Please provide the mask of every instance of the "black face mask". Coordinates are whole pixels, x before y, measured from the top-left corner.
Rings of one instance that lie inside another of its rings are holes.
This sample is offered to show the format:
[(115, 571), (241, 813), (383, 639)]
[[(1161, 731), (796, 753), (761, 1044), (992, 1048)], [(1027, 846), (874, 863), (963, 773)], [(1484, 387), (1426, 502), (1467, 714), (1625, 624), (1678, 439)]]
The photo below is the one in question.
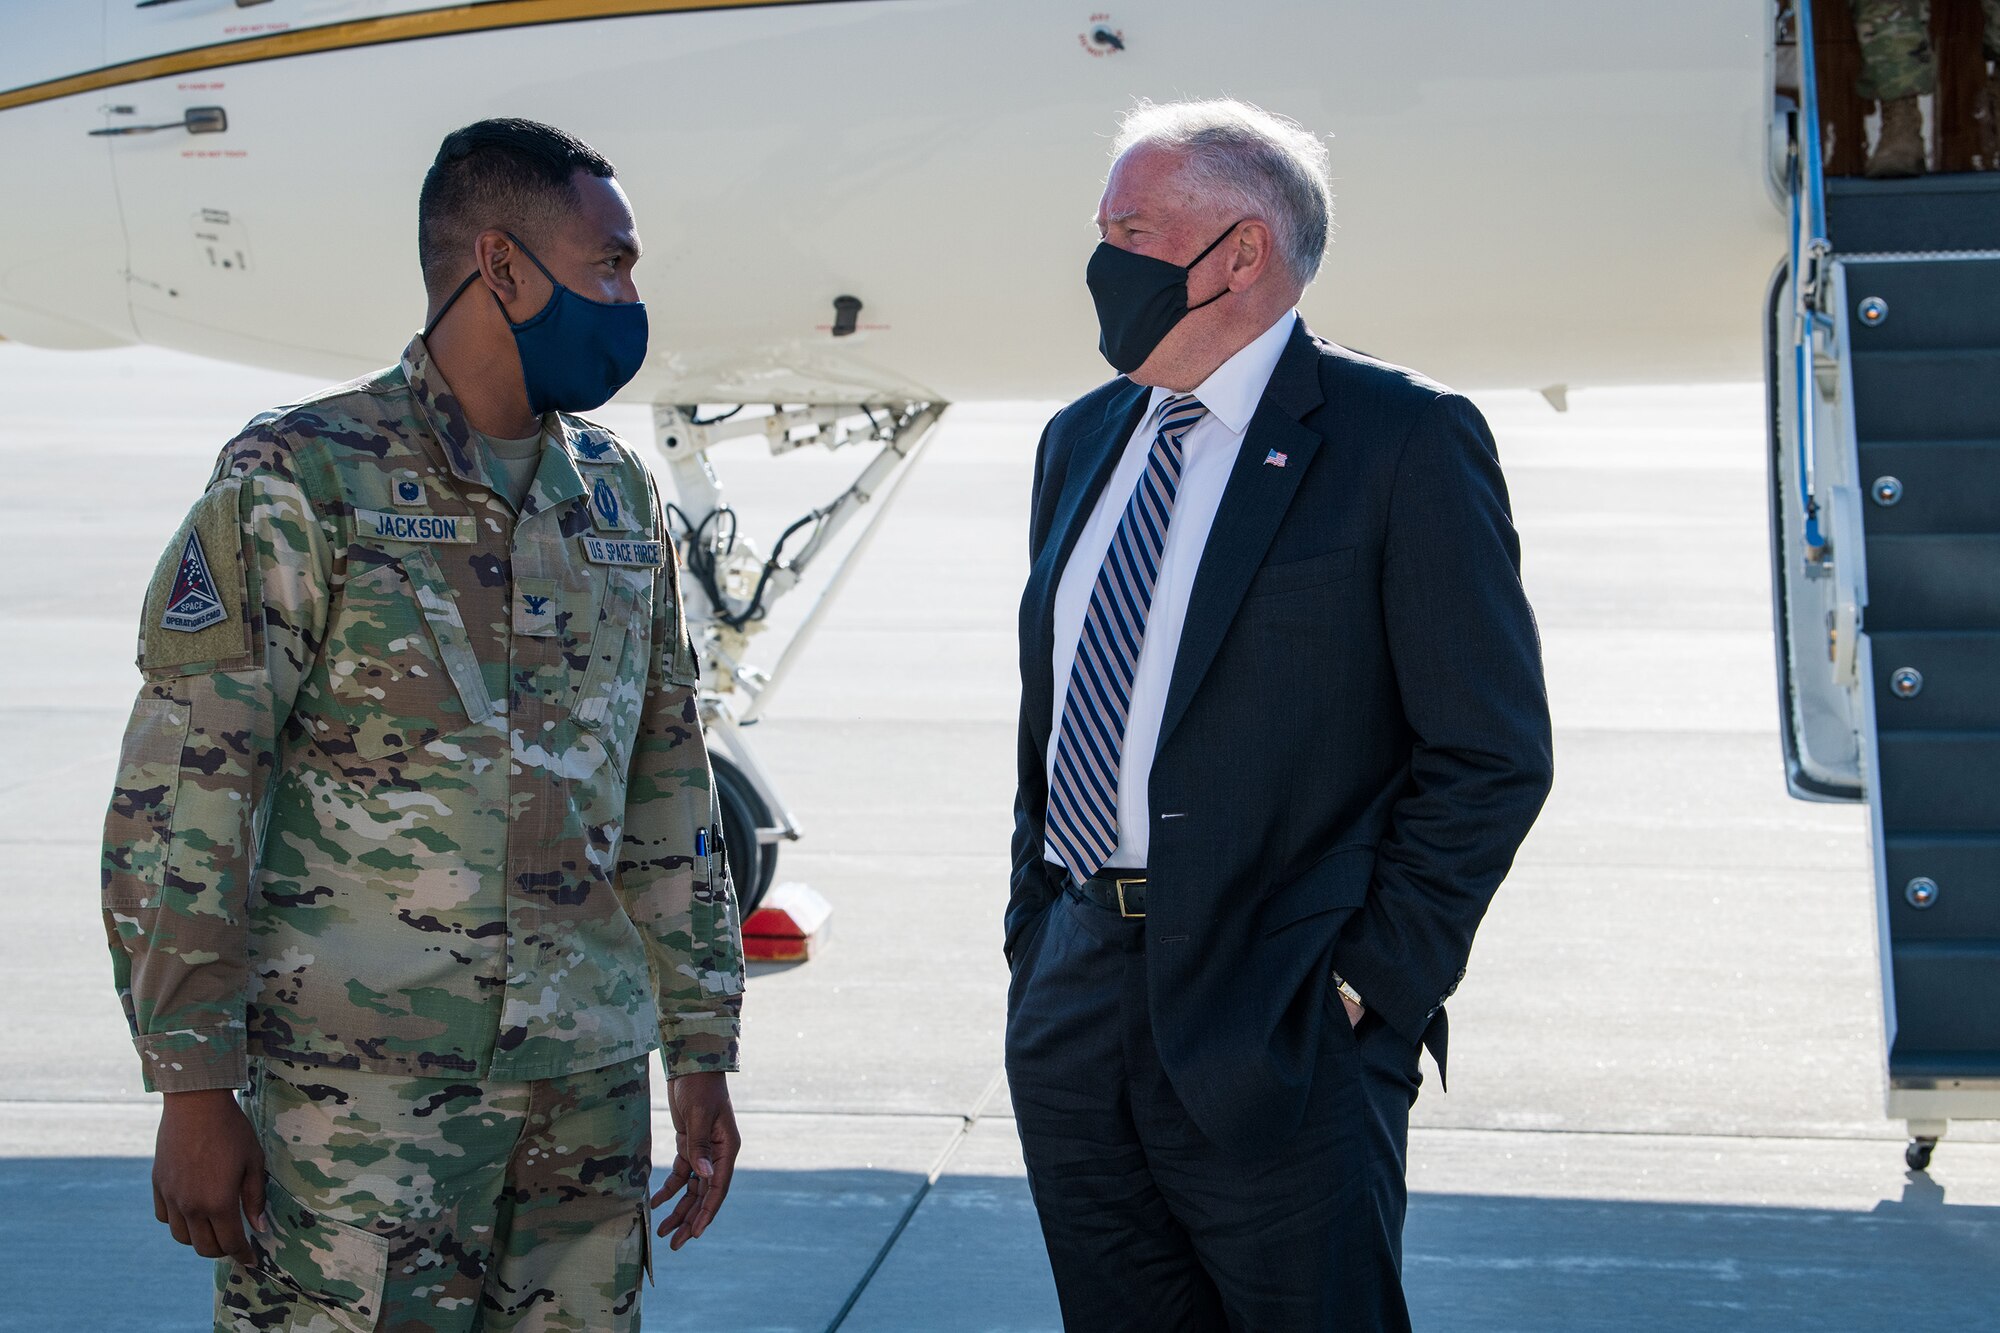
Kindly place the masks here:
[(1194, 306), (1188, 305), (1188, 278), (1191, 272), (1247, 219), (1238, 219), (1187, 265), (1178, 265), (1101, 242), (1087, 264), (1087, 281), (1101, 326), (1100, 352), (1115, 369), (1127, 375), (1140, 367), (1171, 330), (1189, 313), (1212, 303), (1230, 292), (1228, 287)]

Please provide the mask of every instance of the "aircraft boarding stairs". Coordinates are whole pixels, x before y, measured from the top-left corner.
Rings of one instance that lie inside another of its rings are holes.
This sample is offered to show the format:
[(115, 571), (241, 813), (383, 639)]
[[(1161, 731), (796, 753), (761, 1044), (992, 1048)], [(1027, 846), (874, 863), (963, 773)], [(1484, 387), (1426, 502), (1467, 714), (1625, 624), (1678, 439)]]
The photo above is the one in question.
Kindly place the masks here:
[[(1866, 800), (1871, 808), (1884, 995), (1889, 1116), (1910, 1122), (1909, 1166), (1922, 1170), (1950, 1118), (2000, 1118), (2000, 173), (1896, 181), (1826, 180), (1824, 246), (1806, 261), (1810, 291), (1801, 299), (1782, 276), (1773, 310), (1773, 547), (1788, 778), (1794, 794), (1809, 799)], [(1784, 359), (1803, 309), (1810, 334), (1795, 376)], [(1801, 440), (1799, 399), (1811, 409)]]

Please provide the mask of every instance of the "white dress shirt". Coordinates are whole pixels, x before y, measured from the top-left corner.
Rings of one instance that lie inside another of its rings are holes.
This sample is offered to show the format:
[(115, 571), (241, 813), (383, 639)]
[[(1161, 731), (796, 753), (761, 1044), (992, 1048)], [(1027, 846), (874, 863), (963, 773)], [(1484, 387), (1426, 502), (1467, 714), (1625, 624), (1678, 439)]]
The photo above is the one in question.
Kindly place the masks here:
[[(1118, 783), (1118, 844), (1106, 865), (1134, 869), (1146, 868), (1150, 841), (1148, 783), (1190, 597), (1206, 543), (1249, 424), (1299, 316), (1293, 310), (1225, 362), (1194, 391), (1208, 411), (1183, 437), (1184, 463), (1133, 683)], [(1070, 680), (1089, 601), (1112, 538), (1151, 453), (1159, 405), (1172, 391), (1155, 387), (1146, 410), (1080, 534), (1059, 580), (1053, 607), (1053, 663), (1056, 692), (1049, 747), (1050, 786)], [(1045, 859), (1061, 860), (1051, 846)]]

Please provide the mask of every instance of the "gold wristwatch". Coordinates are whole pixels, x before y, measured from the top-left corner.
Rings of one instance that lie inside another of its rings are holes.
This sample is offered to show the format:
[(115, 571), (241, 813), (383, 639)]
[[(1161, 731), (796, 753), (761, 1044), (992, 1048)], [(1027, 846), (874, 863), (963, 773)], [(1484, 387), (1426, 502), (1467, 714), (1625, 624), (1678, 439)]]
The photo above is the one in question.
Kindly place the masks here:
[(1366, 1009), (1365, 1003), (1357, 990), (1336, 972), (1331, 974), (1331, 979), (1340, 995), (1346, 1000), (1358, 1008)]

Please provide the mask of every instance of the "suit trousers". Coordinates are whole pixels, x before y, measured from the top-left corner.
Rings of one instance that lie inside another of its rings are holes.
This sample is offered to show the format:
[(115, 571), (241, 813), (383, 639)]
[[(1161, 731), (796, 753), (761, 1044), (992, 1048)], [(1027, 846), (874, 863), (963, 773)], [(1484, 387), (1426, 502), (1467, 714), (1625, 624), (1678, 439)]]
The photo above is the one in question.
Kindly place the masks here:
[(1371, 1014), (1353, 1028), (1331, 987), (1319, 1058), (1303, 1126), (1285, 1143), (1215, 1143), (1192, 1123), (1155, 1049), (1147, 991), (1144, 922), (1099, 907), (1071, 890), (1052, 903), (1016, 949), (1006, 1037), (1006, 1063), (1023, 1151), (1068, 1333), (1320, 1333), (1402, 1333), (1410, 1328), (1400, 1277), (1408, 1116), (1420, 1083), (1417, 1047)]

